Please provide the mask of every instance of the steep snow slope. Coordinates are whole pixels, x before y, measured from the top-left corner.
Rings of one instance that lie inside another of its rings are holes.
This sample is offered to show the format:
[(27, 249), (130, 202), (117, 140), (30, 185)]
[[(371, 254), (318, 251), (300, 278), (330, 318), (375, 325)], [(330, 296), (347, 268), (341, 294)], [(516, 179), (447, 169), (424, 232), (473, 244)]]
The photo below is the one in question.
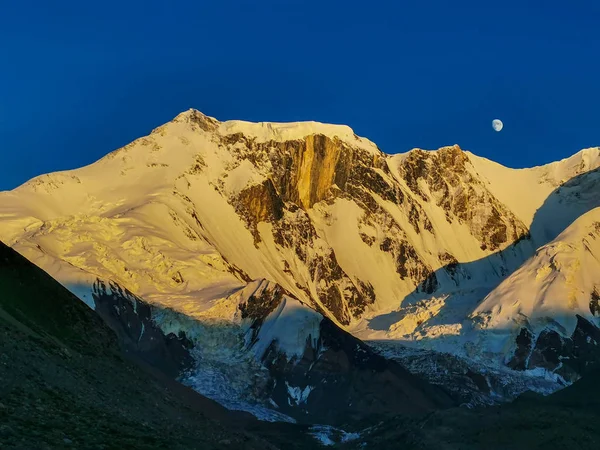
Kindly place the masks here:
[[(575, 313), (593, 321), (598, 313), (590, 303), (594, 291), (600, 287), (600, 208), (596, 208), (579, 218), (553, 241), (537, 250), (536, 254), (492, 291), (476, 309), (474, 313), (478, 314), (488, 311), (492, 312), (493, 327), (502, 329), (509, 325), (515, 315), (527, 317), (533, 331), (539, 332), (549, 321), (565, 330), (569, 334), (573, 332), (576, 324)], [(513, 299), (512, 308), (503, 308), (507, 298)]]
[[(508, 206), (523, 223), (530, 227), (534, 219), (535, 214), (557, 188), (581, 174), (600, 167), (600, 151), (596, 148), (585, 149), (570, 157), (554, 163), (528, 169), (511, 169), (494, 162), (468, 152), (470, 158), (476, 171), (487, 181), (489, 190), (504, 204)], [(554, 228), (555, 236), (566, 227), (562, 224), (562, 229)], [(548, 236), (540, 236), (542, 240)], [(559, 212), (564, 214), (564, 210)], [(551, 224), (545, 223), (549, 227)]]
[[(595, 208), (579, 218), (554, 240), (539, 249), (534, 256), (493, 290), (475, 310), (473, 315), (477, 339), (477, 347), (486, 349), (489, 353), (505, 356), (509, 365), (529, 368), (537, 364), (551, 370), (557, 370), (568, 378), (579, 371), (579, 365), (586, 366), (588, 361), (582, 361), (584, 355), (600, 354), (599, 344), (600, 306), (600, 208)], [(511, 346), (511, 353), (505, 348), (507, 344)]]
[[(0, 238), (41, 266), (93, 307), (90, 289), (96, 279), (111, 280), (153, 304), (169, 308), (199, 320), (220, 314), (229, 321), (232, 295), (257, 278), (275, 282), (294, 298), (363, 338), (394, 339), (404, 343), (463, 354), (470, 353), (471, 316), (483, 298), (579, 216), (598, 205), (596, 169), (600, 163), (599, 149), (587, 149), (564, 161), (531, 169), (511, 170), (452, 146), (433, 151), (418, 150), (391, 156), (382, 153), (372, 142), (356, 136), (349, 127), (308, 122), (289, 124), (221, 122), (192, 109), (96, 163), (81, 169), (38, 177), (11, 192), (0, 193)], [(509, 334), (503, 348), (512, 352)]]

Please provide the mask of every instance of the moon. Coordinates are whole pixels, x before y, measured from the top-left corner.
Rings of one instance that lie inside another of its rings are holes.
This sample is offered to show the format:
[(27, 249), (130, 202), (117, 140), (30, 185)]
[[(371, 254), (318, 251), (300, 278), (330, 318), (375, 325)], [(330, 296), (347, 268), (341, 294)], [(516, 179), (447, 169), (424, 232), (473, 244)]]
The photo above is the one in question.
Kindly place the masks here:
[(500, 132), (503, 128), (503, 122), (499, 119), (495, 119), (492, 121), (492, 125), (493, 129), (497, 132)]

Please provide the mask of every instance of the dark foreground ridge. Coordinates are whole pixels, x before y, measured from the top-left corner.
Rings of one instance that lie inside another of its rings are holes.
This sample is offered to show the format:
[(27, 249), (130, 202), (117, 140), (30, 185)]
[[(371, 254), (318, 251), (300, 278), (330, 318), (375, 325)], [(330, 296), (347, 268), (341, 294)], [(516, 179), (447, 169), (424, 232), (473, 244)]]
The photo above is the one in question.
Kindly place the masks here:
[(547, 397), (529, 392), (524, 394), (512, 403), (499, 406), (472, 409), (462, 408), (434, 412), (420, 418), (398, 417), (384, 421), (363, 433), (360, 439), (344, 445), (343, 449), (357, 449), (362, 448), (418, 450), (536, 450), (595, 450), (600, 448), (600, 391), (597, 380), (600, 376), (599, 369), (593, 369), (573, 385)]
[[(192, 449), (246, 448), (251, 449), (312, 448), (316, 442), (303, 432), (303, 428), (287, 424), (262, 424), (245, 414), (232, 412), (171, 379), (140, 360), (133, 360), (122, 351), (116, 336), (93, 311), (44, 272), (0, 242), (0, 443), (3, 448), (38, 449), (74, 448), (83, 449), (142, 449), (147, 448)], [(259, 437), (260, 432), (266, 434), (269, 440)]]

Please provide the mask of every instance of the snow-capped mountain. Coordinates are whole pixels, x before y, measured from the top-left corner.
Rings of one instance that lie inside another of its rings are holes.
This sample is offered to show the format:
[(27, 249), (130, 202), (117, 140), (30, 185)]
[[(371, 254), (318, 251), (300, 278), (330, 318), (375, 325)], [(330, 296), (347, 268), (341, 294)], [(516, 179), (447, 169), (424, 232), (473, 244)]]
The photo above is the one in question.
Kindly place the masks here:
[[(229, 323), (240, 328), (237, 318), (249, 296), (235, 300), (242, 292), (255, 292), (257, 280), (267, 280), (287, 294), (282, 311), (303, 304), (302, 321), (281, 322), (257, 347), (264, 366), (264, 349), (272, 344), (285, 350), (290, 336), (302, 337), (295, 350), (296, 362), (301, 360), (315, 338), (316, 321), (308, 310), (362, 339), (386, 339), (421, 348), (444, 351), (493, 363), (507, 363), (518, 369), (559, 368), (527, 353), (525, 364), (520, 362), (524, 329), (531, 344), (547, 329), (571, 340), (580, 317), (594, 329), (598, 325), (597, 292), (600, 276), (593, 269), (597, 211), (600, 149), (586, 149), (565, 160), (532, 169), (510, 169), (453, 146), (430, 151), (416, 149), (404, 154), (387, 155), (345, 126), (309, 122), (284, 124), (218, 121), (193, 109), (85, 168), (40, 176), (12, 191), (0, 193), (0, 239), (46, 270), (93, 308), (97, 308), (93, 287), (99, 280), (110, 281), (159, 309), (186, 316), (198, 324)], [(159, 314), (155, 320), (175, 335), (182, 331)], [(308, 396), (304, 386), (288, 398)], [(576, 266), (579, 255), (590, 261)]]

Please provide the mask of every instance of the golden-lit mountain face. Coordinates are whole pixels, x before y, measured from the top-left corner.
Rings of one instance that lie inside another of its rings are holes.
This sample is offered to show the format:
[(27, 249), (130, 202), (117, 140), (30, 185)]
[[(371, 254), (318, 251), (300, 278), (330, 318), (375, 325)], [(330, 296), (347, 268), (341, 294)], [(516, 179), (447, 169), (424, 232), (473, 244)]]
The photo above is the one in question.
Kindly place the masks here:
[[(387, 154), (345, 126), (306, 122), (283, 124), (216, 120), (192, 109), (88, 167), (41, 176), (12, 191), (0, 193), (0, 238), (50, 273), (93, 308), (97, 308), (94, 286), (113, 283), (161, 312), (164, 308), (204, 325), (221, 320), (244, 335), (247, 319), (240, 316), (239, 306), (248, 301), (234, 296), (264, 279), (286, 294), (281, 311), (296, 303), (361, 339), (386, 340), (428, 351), (435, 350), (502, 368), (517, 352), (531, 364), (513, 363), (522, 371), (544, 367), (572, 380), (580, 369), (550, 362), (554, 355), (527, 359), (533, 353), (546, 354), (535, 346), (535, 339), (550, 328), (565, 340), (587, 328), (577, 317), (597, 326), (597, 316), (589, 309), (600, 280), (583, 265), (576, 265), (566, 249), (577, 248), (592, 256), (598, 251), (584, 221), (597, 221), (599, 149), (586, 149), (562, 161), (529, 169), (512, 170), (451, 145), (432, 151), (416, 149), (402, 154)], [(309, 312), (289, 324), (295, 343), (286, 348), (283, 337), (270, 334), (263, 338), (298, 355), (319, 327)], [(186, 321), (158, 312), (157, 321), (176, 336), (181, 330), (192, 343), (225, 341), (242, 348), (235, 334), (202, 341)], [(530, 280), (517, 295), (511, 280), (521, 277)], [(569, 356), (566, 347), (560, 351), (561, 361)], [(264, 311), (271, 319), (277, 308)]]

